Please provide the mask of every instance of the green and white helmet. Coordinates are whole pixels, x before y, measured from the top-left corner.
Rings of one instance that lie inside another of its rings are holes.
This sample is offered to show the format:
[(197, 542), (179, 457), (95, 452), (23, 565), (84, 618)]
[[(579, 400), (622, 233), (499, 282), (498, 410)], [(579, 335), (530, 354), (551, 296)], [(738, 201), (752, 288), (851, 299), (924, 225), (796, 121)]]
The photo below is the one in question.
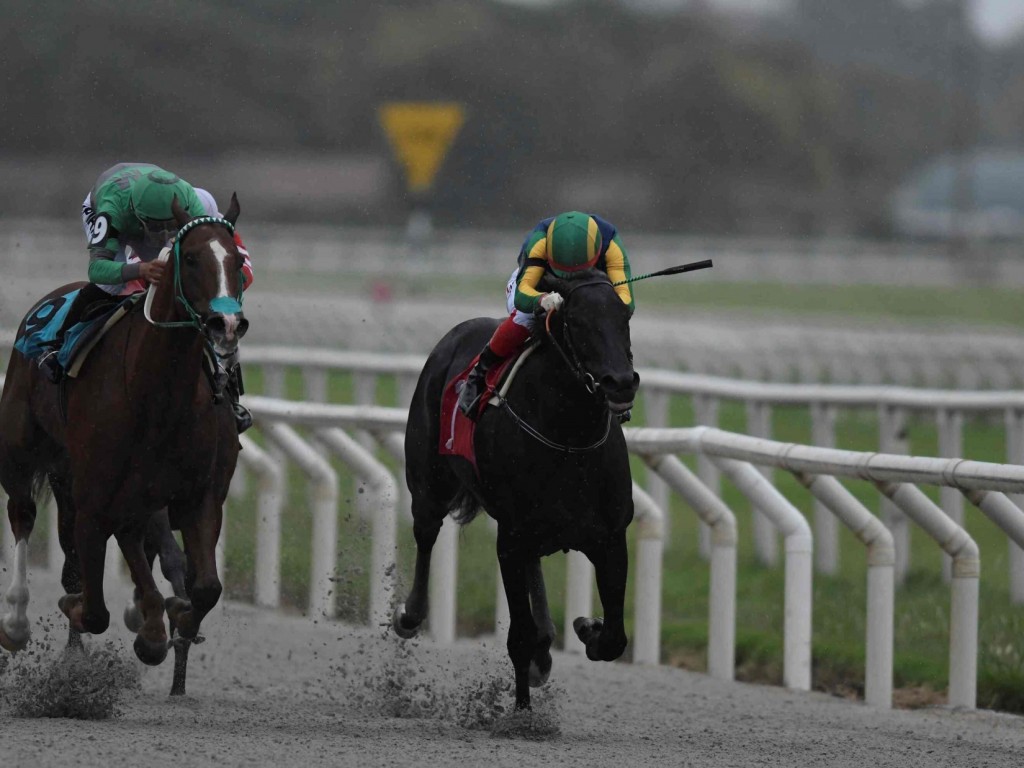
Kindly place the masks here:
[(188, 211), (188, 201), (195, 196), (191, 185), (174, 174), (162, 169), (156, 168), (141, 176), (134, 184), (130, 194), (130, 203), (133, 211), (143, 224), (173, 221), (174, 217), (171, 208), (173, 199), (176, 195), (183, 209)]
[(596, 219), (585, 213), (574, 211), (558, 215), (552, 220), (547, 229), (547, 255), (553, 271), (558, 277), (569, 278), (574, 273), (594, 266), (600, 255), (602, 248), (602, 238)]

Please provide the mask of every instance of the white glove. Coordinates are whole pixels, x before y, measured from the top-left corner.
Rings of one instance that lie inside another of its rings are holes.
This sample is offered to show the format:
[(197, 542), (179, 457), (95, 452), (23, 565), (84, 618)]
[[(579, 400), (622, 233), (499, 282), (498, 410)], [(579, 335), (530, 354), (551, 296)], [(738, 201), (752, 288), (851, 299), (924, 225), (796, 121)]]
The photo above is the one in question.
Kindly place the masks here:
[(546, 312), (556, 311), (561, 308), (564, 301), (563, 297), (557, 292), (543, 294), (540, 300), (540, 307)]

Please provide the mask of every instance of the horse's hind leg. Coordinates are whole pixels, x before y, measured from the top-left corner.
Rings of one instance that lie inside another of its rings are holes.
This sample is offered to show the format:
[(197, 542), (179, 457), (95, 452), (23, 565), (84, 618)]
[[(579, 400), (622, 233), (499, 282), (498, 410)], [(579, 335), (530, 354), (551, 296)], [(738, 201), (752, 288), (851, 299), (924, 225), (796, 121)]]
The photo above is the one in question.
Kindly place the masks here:
[(30, 636), (30, 628), (27, 612), (29, 599), (28, 580), (28, 539), (34, 526), (36, 507), (31, 491), (31, 481), (24, 486), (9, 487), (8, 514), (15, 541), (15, 549), (12, 580), (3, 599), (8, 607), (0, 621), (0, 646), (11, 652), (22, 650), (27, 644)]
[(447, 513), (447, 506), (436, 502), (433, 498), (425, 498), (423, 493), (413, 496), (414, 537), (417, 545), (417, 552), (414, 570), (413, 583), (405, 603), (396, 607), (392, 620), (392, 626), (397, 635), (405, 640), (416, 636), (422, 623), (428, 615), (428, 585), (432, 550)]
[(531, 687), (539, 687), (547, 682), (552, 664), (550, 650), (555, 637), (555, 626), (551, 618), (543, 575), (539, 557), (528, 563), (526, 570), (532, 613), (537, 630), (536, 647), (530, 664), (529, 681)]

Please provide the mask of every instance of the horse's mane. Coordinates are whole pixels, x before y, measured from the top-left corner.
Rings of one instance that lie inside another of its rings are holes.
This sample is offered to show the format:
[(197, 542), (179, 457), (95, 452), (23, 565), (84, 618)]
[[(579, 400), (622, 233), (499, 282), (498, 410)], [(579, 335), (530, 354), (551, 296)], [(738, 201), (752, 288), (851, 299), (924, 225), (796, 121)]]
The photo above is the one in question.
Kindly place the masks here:
[(569, 277), (561, 278), (550, 272), (546, 272), (539, 281), (538, 288), (541, 292), (557, 291), (564, 294), (569, 291), (574, 284), (580, 284), (593, 281), (610, 283), (610, 279), (606, 273), (594, 267), (576, 272), (568, 273)]

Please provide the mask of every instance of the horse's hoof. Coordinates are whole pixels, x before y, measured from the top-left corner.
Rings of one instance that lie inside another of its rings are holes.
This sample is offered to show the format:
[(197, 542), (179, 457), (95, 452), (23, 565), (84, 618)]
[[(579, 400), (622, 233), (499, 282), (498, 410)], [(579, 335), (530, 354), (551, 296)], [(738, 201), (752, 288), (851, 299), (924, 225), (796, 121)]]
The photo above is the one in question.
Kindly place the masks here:
[(152, 666), (158, 665), (164, 661), (167, 655), (167, 641), (154, 642), (148, 641), (140, 635), (137, 635), (134, 644), (134, 650), (140, 661), (147, 665)]
[(137, 634), (141, 629), (144, 623), (144, 619), (138, 608), (134, 605), (130, 605), (125, 608), (123, 616), (124, 623), (127, 629), (134, 634)]
[(528, 676), (529, 674), (528, 682), (529, 686), (535, 688), (540, 687), (546, 684), (549, 678), (552, 665), (551, 655), (547, 653), (546, 658), (541, 659), (540, 663), (535, 659), (531, 661)]
[(82, 597), (81, 593), (72, 593), (61, 596), (58, 601), (58, 607), (65, 616), (70, 619), (72, 618), (72, 613), (76, 607), (81, 603)]
[(396, 607), (393, 615), (392, 628), (399, 637), (403, 639), (412, 639), (418, 634), (419, 624), (411, 625), (406, 616), (404, 606), (400, 605)]
[(592, 640), (596, 640), (599, 636), (603, 628), (603, 618), (598, 618), (577, 617), (573, 623), (573, 628), (579, 639), (584, 645), (588, 645)]
[(189, 601), (176, 596), (172, 596), (165, 599), (165, 610), (169, 616), (173, 617), (191, 610), (192, 606)]
[(30, 633), (27, 626), (21, 631), (14, 629), (8, 631), (4, 621), (0, 621), (0, 647), (14, 654), (24, 649), (29, 641)]

